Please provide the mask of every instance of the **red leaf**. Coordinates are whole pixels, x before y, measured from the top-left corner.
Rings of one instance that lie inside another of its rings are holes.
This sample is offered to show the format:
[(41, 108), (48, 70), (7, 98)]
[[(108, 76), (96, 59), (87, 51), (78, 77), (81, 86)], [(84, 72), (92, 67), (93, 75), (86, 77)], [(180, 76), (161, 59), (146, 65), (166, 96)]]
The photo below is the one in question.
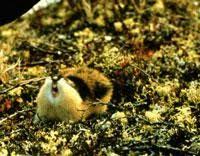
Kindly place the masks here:
[(12, 104), (11, 101), (12, 100), (6, 99), (4, 104), (7, 110), (9, 110), (10, 109)]

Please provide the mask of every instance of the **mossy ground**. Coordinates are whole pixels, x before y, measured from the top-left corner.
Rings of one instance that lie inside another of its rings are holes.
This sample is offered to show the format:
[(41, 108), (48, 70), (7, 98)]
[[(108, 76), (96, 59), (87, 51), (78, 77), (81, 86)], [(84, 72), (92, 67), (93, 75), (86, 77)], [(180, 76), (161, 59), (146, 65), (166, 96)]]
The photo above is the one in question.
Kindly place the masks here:
[[(0, 28), (0, 154), (51, 155), (144, 155), (170, 154), (175, 155), (198, 155), (200, 151), (200, 134), (199, 130), (200, 120), (200, 14), (200, 4), (198, 0), (144, 0), (140, 1), (134, 0), (114, 0), (89, 1), (85, 0), (79, 1), (70, 1), (64, 0), (59, 3), (51, 5), (47, 8), (37, 11), (32, 15), (28, 15)], [(68, 67), (87, 66), (100, 70), (112, 80), (115, 88), (113, 99), (109, 104), (109, 109), (107, 113), (99, 116), (93, 116), (87, 120), (76, 123), (51, 122), (34, 125), (32, 120), (35, 113), (36, 104), (35, 99), (44, 77), (52, 74), (51, 62), (57, 62), (60, 69)]]

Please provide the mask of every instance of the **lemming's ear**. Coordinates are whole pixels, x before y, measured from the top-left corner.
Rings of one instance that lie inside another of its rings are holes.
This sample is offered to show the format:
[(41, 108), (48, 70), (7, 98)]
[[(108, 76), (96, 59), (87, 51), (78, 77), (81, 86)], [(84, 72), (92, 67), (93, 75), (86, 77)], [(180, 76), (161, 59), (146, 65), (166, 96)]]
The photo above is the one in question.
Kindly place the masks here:
[(95, 85), (94, 89), (94, 93), (96, 98), (99, 99), (103, 98), (108, 92), (111, 88), (112, 90), (112, 86), (108, 84), (108, 85), (105, 84), (100, 82), (96, 82)]
[(91, 97), (91, 93), (90, 89), (86, 83), (81, 78), (74, 76), (70, 75), (66, 78), (68, 78), (72, 81), (74, 82), (75, 86), (77, 89), (80, 95), (83, 100), (87, 98), (87, 97)]

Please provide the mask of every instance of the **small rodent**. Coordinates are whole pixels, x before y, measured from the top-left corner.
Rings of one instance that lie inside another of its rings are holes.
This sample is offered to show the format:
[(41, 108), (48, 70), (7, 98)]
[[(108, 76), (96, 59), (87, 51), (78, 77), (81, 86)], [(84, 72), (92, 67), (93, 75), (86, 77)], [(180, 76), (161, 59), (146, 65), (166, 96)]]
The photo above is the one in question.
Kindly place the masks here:
[[(70, 121), (68, 120), (74, 121), (83, 120), (93, 114), (104, 113), (107, 109), (107, 104), (111, 100), (113, 92), (113, 86), (109, 79), (102, 73), (94, 69), (89, 68), (85, 67), (78, 68), (70, 68), (61, 73), (63, 77), (55, 82), (51, 77), (47, 77), (38, 94), (36, 99), (37, 105), (37, 113), (35, 116), (35, 123), (39, 121), (39, 119), (45, 119), (63, 121)], [(94, 105), (93, 103), (99, 101), (105, 104), (98, 104)]]

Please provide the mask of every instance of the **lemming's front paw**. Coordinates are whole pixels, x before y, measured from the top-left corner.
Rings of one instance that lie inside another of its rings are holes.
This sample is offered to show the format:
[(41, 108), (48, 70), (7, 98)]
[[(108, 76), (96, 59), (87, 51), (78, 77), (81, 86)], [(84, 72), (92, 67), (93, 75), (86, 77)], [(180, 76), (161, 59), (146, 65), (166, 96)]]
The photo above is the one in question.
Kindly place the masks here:
[(36, 124), (48, 121), (46, 117), (39, 117), (37, 113), (36, 113), (33, 119), (33, 123)]
[(41, 120), (38, 116), (36, 113), (33, 119), (33, 123), (36, 124), (40, 122)]

